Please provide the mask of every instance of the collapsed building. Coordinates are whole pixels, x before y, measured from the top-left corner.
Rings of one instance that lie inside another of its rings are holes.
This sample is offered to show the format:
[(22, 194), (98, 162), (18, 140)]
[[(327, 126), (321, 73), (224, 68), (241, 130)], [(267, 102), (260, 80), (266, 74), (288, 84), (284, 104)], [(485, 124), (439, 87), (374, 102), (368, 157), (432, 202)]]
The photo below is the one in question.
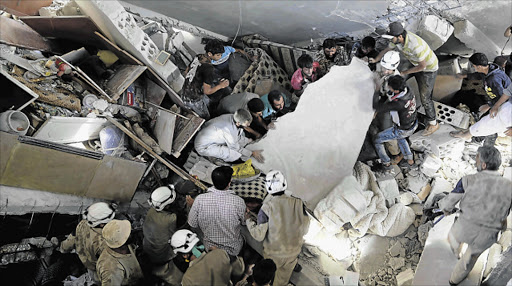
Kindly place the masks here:
[[(224, 36), (222, 29), (214, 31), (146, 10), (129, 3), (113, 1), (76, 0), (72, 1), (21, 1), (22, 5), (2, 2), (0, 55), (2, 84), (7, 90), (0, 100), (0, 213), (3, 217), (0, 247), (1, 275), (9, 285), (50, 285), (58, 276), (48, 274), (54, 266), (67, 276), (78, 271), (71, 266), (81, 263), (72, 257), (59, 257), (54, 254), (56, 242), (73, 230), (86, 207), (97, 201), (115, 202), (140, 236), (151, 190), (172, 183), (182, 195), (204, 192), (211, 183), (210, 176), (216, 165), (195, 153), (191, 142), (206, 120), (186, 106), (181, 91), (185, 81), (184, 72), (197, 55), (204, 52), (204, 39), (215, 38), (241, 48), (258, 59), (249, 63), (233, 89), (233, 93), (249, 92), (263, 96), (273, 89), (290, 90), (290, 78), (301, 54), (316, 54), (322, 39), (295, 44), (279, 42), (271, 33), (241, 34), (231, 38)], [(355, 59), (347, 66), (335, 67), (321, 80), (310, 85), (300, 100), (295, 111), (279, 119), (277, 128), (248, 148), (264, 150), (265, 163), (253, 162), (258, 174), (250, 178), (240, 178), (232, 188), (242, 197), (255, 187), (263, 198), (266, 193), (261, 175), (275, 168), (286, 173), (293, 193), (306, 202), (312, 222), (299, 262), (303, 270), (292, 275), (294, 285), (322, 285), (325, 279), (332, 285), (426, 285), (446, 283), (452, 269), (438, 265), (447, 251), (444, 239), (451, 223), (432, 214), (436, 195), (451, 191), (462, 176), (476, 172), (474, 165), (477, 148), (482, 144), (480, 138), (469, 142), (449, 136), (450, 131), (468, 128), (475, 120), (478, 107), (471, 101), (484, 91), (481, 81), (455, 78), (455, 74), (469, 70), (468, 57), (476, 51), (483, 52), (491, 59), (505, 53), (488, 31), (483, 31), (468, 19), (471, 14), (485, 13), (483, 4), (470, 1), (399, 1), (384, 2), (385, 11), (373, 9), (366, 13), (337, 5), (328, 17), (366, 26), (362, 31), (323, 33), (320, 38), (333, 37), (347, 52), (364, 35), (380, 36), (391, 21), (404, 21), (407, 29), (423, 37), (440, 58), (439, 71), (433, 95), (438, 120), (442, 123), (440, 130), (428, 138), (416, 132), (409, 139), (420, 169), (408, 170), (395, 166), (391, 172), (378, 172), (373, 167), (377, 157), (366, 134), (374, 113), (371, 104), (373, 92), (372, 75), (365, 62)], [(464, 285), (478, 285), (485, 279), (507, 283), (510, 279), (511, 220), (509, 215), (508, 228), (491, 248), (482, 255)], [(512, 180), (512, 154), (510, 137), (499, 137), (495, 145), (503, 155), (501, 174)], [(500, 32), (507, 27), (512, 11), (509, 1), (495, 1), (496, 8), (507, 15), (499, 26)], [(248, 244), (261, 254), (262, 245), (248, 236)], [(12, 280), (20, 273), (27, 273), (22, 280)], [(386, 45), (383, 39), (378, 39), (377, 47)], [(417, 92), (417, 86), (413, 78), (409, 83)]]

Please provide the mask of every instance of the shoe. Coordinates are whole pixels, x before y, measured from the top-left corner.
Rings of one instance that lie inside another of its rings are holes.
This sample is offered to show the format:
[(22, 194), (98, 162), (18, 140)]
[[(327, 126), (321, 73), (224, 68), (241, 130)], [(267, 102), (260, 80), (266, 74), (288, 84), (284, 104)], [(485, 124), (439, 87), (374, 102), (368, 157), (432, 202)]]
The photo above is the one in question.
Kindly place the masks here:
[(437, 131), (440, 127), (439, 123), (435, 123), (437, 124), (435, 125), (428, 124), (427, 128), (423, 131), (422, 136), (428, 136), (432, 134)]
[(399, 153), (401, 154), (396, 155), (391, 161), (392, 166), (393, 165), (397, 165), (401, 162), (404, 157), (403, 154)]
[(458, 131), (452, 131), (448, 134), (451, 136), (456, 138), (460, 138), (468, 142), (471, 141), (471, 134), (467, 131), (460, 130)]
[(414, 160), (402, 160), (398, 165), (400, 166), (398, 167), (412, 169), (417, 169), (419, 167), (415, 162)]
[(457, 284), (450, 281), (449, 280), (449, 285), (452, 286), (456, 286)]
[(302, 267), (301, 265), (297, 263), (294, 268), (293, 271), (294, 272), (301, 272), (302, 268)]

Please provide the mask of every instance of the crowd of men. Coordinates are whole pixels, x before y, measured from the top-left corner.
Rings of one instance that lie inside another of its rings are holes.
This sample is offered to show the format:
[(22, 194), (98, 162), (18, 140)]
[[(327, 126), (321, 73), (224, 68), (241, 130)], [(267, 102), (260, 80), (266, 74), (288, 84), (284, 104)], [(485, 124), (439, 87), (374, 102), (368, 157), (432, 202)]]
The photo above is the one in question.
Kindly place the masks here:
[[(335, 65), (348, 65), (352, 55), (365, 60), (374, 71), (377, 79), (373, 103), (375, 115), (372, 125), (377, 131), (372, 138), (375, 149), (385, 169), (394, 164), (400, 164), (407, 168), (415, 168), (416, 164), (407, 140), (419, 127), (415, 94), (406, 82), (409, 77), (415, 77), (419, 87), (419, 96), (427, 114), (423, 136), (428, 136), (440, 129), (431, 97), (438, 69), (438, 58), (424, 40), (396, 22), (390, 24), (388, 32), (383, 37), (389, 39), (389, 46), (380, 52), (375, 51), (375, 39), (366, 36), (349, 54), (332, 39), (325, 40), (321, 50), (315, 58), (305, 54), (298, 59), (298, 68), (291, 78), (293, 97), (282, 90), (274, 90), (261, 97), (252, 93), (230, 94), (233, 83), (232, 70), (237, 68), (233, 54), (245, 53), (214, 40), (205, 45), (205, 54), (198, 57), (187, 71), (184, 98), (189, 107), (208, 120), (197, 134), (194, 143), (195, 151), (218, 165), (213, 171), (211, 177), (213, 184), (206, 192), (195, 197), (186, 196), (186, 224), (179, 227), (175, 204), (179, 195), (172, 185), (155, 189), (148, 201), (151, 207), (144, 220), (142, 250), (151, 265), (140, 265), (130, 238), (132, 230), (129, 220), (115, 219), (115, 209), (107, 203), (97, 203), (90, 206), (75, 231), (59, 246), (63, 253), (74, 249), (87, 269), (87, 285), (148, 285), (142, 268), (150, 268), (149, 274), (170, 285), (288, 285), (292, 272), (301, 270), (297, 262), (309, 225), (309, 218), (303, 201), (293, 196), (293, 190), (289, 190), (285, 174), (277, 170), (267, 173), (265, 177), (267, 196), (255, 209), (230, 189), (233, 171), (229, 164), (243, 162), (250, 158), (263, 162), (264, 150), (248, 150), (246, 145), (263, 137), (267, 131), (275, 128), (274, 120), (293, 110), (310, 83), (318, 80)], [(463, 177), (452, 192), (438, 204), (445, 213), (451, 213), (459, 200), (461, 214), (450, 232), (449, 240), (456, 255), (462, 242), (468, 244), (468, 248), (455, 267), (449, 282), (455, 284), (461, 282), (471, 270), (479, 255), (494, 242), (511, 207), (512, 197), (510, 182), (496, 173), (502, 161), (499, 152), (491, 143), (479, 148), (476, 160), (477, 174)], [(512, 137), (512, 105), (509, 100), (512, 94), (511, 79), (499, 65), (489, 63), (484, 54), (476, 53), (469, 59), (477, 73), (482, 74), (488, 98), (486, 106), (481, 107), (482, 118), (467, 131), (453, 132), (452, 136), (468, 139), (472, 136), (492, 136), (499, 132)], [(252, 239), (263, 242), (262, 256), (254, 265), (241, 258), (246, 246), (242, 228), (246, 228)], [(402, 54), (413, 67), (398, 70)]]

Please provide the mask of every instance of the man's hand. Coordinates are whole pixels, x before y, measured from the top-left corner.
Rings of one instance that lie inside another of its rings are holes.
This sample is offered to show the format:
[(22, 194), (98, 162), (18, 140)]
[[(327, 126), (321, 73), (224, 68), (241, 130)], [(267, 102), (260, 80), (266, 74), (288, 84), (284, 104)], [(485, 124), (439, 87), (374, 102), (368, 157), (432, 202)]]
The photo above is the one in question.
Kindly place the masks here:
[(368, 64), (369, 63), (373, 64), (379, 62), (377, 60), (373, 58), (369, 58), (368, 60)]
[(260, 163), (264, 163), (264, 156), (263, 158), (262, 151), (264, 150), (256, 150), (252, 151), (252, 157), (253, 157)]
[(487, 104), (483, 105), (479, 107), (479, 112), (480, 114), (484, 114), (486, 112), (490, 109), (490, 106)]
[(225, 79), (221, 79), (219, 85), (221, 88), (225, 88), (229, 86), (229, 80)]
[(489, 115), (490, 113), (490, 117), (492, 118), (496, 117), (497, 114), (499, 110), (499, 107), (496, 103), (491, 109)]
[(193, 205), (194, 201), (194, 200), (190, 195), (186, 195), (186, 202), (187, 206), (191, 207)]
[(465, 74), (461, 74), (459, 73), (454, 76), (458, 79), (462, 79), (467, 78), (467, 75)]
[(512, 137), (512, 127), (508, 127), (507, 129), (508, 130), (503, 133), (506, 135)]
[(271, 130), (272, 128), (272, 130), (276, 129), (275, 123), (274, 122), (270, 122), (267, 126), (267, 130)]
[(247, 207), (246, 210), (244, 214), (244, 220), (246, 221), (252, 218), (252, 216), (250, 211)]

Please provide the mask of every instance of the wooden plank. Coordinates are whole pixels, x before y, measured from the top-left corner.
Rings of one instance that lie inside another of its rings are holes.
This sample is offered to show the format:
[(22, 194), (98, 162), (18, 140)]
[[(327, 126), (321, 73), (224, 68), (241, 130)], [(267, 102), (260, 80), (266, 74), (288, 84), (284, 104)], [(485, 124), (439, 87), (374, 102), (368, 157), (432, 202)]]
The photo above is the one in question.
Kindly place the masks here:
[(0, 7), (6, 7), (19, 12), (19, 13), (27, 15), (39, 15), (39, 8), (46, 7), (51, 5), (53, 1), (51, 0), (19, 0), (15, 1), (11, 0), (2, 0), (0, 3)]
[(27, 16), (25, 17), (20, 17), (21, 20), (37, 32), (44, 37), (64, 39), (67, 39), (90, 45), (101, 45), (102, 43), (93, 33), (100, 30), (89, 16), (59, 16), (55, 17), (37, 16)]
[(0, 36), (0, 43), (29, 49), (45, 51), (50, 52), (52, 51), (51, 42), (44, 38), (30, 27), (18, 21), (5, 17), (0, 17), (0, 25), (1, 29)]
[(191, 119), (186, 121), (184, 127), (180, 129), (175, 137), (173, 144), (173, 151), (172, 155), (176, 157), (176, 158), (180, 156), (181, 152), (192, 138), (198, 131), (201, 127), (205, 121), (205, 120), (193, 114), (188, 114), (187, 118)]
[(152, 156), (158, 160), (162, 163), (167, 167), (184, 179), (192, 181), (194, 184), (204, 190), (208, 189), (204, 184), (171, 162), (170, 162), (153, 151), (153, 149), (145, 143), (133, 133), (124, 126), (118, 122), (113, 118), (107, 115), (106, 119), (113, 124), (131, 138), (142, 147)]
[(135, 65), (123, 65), (117, 70), (116, 70), (115, 74), (112, 79), (107, 82), (106, 87), (106, 92), (110, 94), (113, 100), (117, 100), (124, 91), (147, 69), (145, 66)]
[[(137, 59), (127, 52), (123, 50), (116, 45), (101, 34), (95, 31), (96, 36), (102, 41), (104, 45), (118, 57), (122, 61), (134, 65), (145, 65)], [(179, 106), (184, 109), (189, 110), (185, 105), (180, 96), (150, 67), (147, 68), (146, 73), (151, 80), (152, 80), (165, 90), (173, 102)]]

